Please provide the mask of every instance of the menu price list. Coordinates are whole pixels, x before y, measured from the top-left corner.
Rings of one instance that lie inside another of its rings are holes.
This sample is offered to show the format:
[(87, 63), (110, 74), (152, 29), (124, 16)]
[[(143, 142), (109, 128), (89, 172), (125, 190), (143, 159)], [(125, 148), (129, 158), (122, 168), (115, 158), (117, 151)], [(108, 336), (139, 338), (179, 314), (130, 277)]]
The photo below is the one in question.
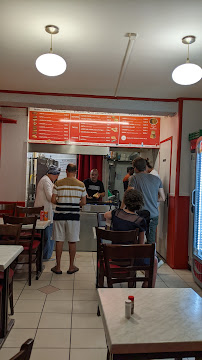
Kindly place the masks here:
[(124, 116), (120, 116), (120, 122), (128, 122), (130, 125), (121, 125), (119, 135), (119, 144), (122, 145), (137, 145), (137, 144), (142, 146), (147, 145), (152, 145), (156, 146), (159, 145), (160, 137), (160, 118), (155, 117), (142, 117)]
[[(98, 144), (96, 145), (127, 146), (148, 146), (155, 147), (159, 146), (160, 132), (160, 118), (155, 117), (139, 117), (123, 115), (97, 114), (87, 114), (62, 112), (38, 111), (30, 111), (29, 124), (29, 142), (48, 143), (56, 143), (65, 144), (66, 142), (90, 145)], [(120, 124), (127, 121), (128, 125), (124, 124)]]
[[(99, 144), (118, 144), (119, 124), (116, 123), (120, 121), (118, 116), (103, 115), (87, 114), (71, 114), (70, 140), (70, 142), (86, 143)], [(73, 122), (77, 120), (79, 122)], [(100, 122), (104, 121), (104, 123)]]
[(69, 133), (70, 123), (66, 123), (59, 120), (70, 120), (70, 113), (43, 112), (39, 112), (31, 111), (29, 119), (29, 140), (40, 142), (60, 142), (64, 143), (69, 140)]

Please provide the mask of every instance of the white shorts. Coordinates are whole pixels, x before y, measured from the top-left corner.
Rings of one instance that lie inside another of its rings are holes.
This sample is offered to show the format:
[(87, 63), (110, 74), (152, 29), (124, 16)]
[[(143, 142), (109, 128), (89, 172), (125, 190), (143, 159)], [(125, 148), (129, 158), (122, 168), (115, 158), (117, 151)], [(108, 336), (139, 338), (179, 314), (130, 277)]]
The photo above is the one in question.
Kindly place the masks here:
[(66, 240), (69, 242), (76, 242), (80, 241), (79, 237), (80, 233), (80, 221), (62, 220), (58, 220), (53, 222), (53, 237), (55, 241), (63, 242)]

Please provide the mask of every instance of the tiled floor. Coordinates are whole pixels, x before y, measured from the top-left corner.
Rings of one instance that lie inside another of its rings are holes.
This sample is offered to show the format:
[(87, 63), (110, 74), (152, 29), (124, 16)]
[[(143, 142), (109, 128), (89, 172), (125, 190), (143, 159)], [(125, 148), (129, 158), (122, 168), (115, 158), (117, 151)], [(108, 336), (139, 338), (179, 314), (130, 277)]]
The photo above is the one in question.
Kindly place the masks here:
[[(58, 275), (52, 274), (50, 270), (54, 265), (54, 260), (44, 263), (45, 269), (42, 275), (38, 281), (33, 279), (31, 288), (27, 284), (27, 275), (23, 272), (16, 274), (14, 285), (15, 311), (15, 324), (4, 345), (0, 352), (0, 360), (8, 360), (18, 351), (22, 343), (29, 338), (35, 338), (34, 347), (32, 353), (31, 360), (75, 360), (79, 359), (88, 360), (106, 360), (106, 345), (104, 332), (101, 317), (97, 317), (97, 293), (95, 287), (96, 253), (78, 253), (76, 259), (76, 263), (80, 271), (72, 275), (65, 274), (68, 267), (68, 252), (62, 254), (62, 265), (63, 275)], [(202, 291), (195, 283), (189, 270), (172, 270), (168, 265), (164, 264), (158, 270), (156, 287), (191, 287), (202, 297)]]

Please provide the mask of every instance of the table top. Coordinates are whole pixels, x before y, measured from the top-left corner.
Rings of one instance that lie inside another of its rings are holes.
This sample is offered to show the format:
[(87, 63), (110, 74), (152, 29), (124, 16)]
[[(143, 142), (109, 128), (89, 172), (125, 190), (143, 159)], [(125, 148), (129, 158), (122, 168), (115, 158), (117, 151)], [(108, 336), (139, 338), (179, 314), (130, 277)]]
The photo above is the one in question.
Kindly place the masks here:
[[(37, 220), (36, 226), (36, 230), (43, 230), (51, 224), (51, 221), (50, 220), (44, 221)], [(23, 225), (23, 228), (26, 229), (32, 229), (32, 225)], [(3, 218), (0, 218), (0, 224), (1, 224), (5, 223), (3, 222)]]
[[(102, 316), (108, 347), (111, 353), (116, 354), (139, 353), (187, 351), (202, 351), (202, 298), (193, 290), (189, 288), (138, 288), (134, 289), (122, 288), (114, 288), (112, 289), (98, 289), (99, 299), (99, 304)], [(134, 313), (129, 320), (125, 318), (125, 302), (130, 294), (134, 296)]]
[(23, 250), (23, 246), (19, 245), (0, 245), (0, 271), (4, 271), (16, 258)]

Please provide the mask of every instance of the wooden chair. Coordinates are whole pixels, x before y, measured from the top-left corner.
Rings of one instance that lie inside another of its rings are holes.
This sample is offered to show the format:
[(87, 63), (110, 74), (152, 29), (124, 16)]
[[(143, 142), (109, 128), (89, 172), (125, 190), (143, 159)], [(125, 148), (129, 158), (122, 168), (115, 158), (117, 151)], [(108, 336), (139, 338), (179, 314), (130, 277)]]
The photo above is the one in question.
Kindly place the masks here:
[(29, 360), (31, 355), (33, 345), (34, 341), (33, 339), (28, 339), (21, 347), (19, 352), (14, 356), (9, 360)]
[[(103, 287), (104, 283), (105, 270), (104, 269), (104, 263), (103, 250), (102, 245), (104, 241), (111, 241), (112, 244), (137, 244), (138, 242), (139, 229), (137, 229), (129, 231), (116, 231), (101, 229), (97, 227), (96, 226), (97, 244), (97, 276), (96, 287)], [(114, 262), (114, 266), (118, 265), (118, 264)]]
[[(36, 214), (34, 217), (11, 217), (3, 215), (4, 220), (4, 223), (9, 224), (17, 224), (21, 223), (23, 227), (26, 225), (31, 225), (31, 229), (32, 230), (23, 228), (23, 232), (27, 232), (28, 236), (23, 236), (23, 238), (20, 237), (19, 244), (23, 246), (25, 250), (21, 253), (22, 257), (23, 255), (27, 255), (28, 257), (28, 262), (18, 262), (18, 264), (28, 264), (29, 266), (28, 277), (29, 286), (31, 286), (31, 284), (32, 263), (36, 263), (36, 271), (38, 275), (40, 264), (42, 251), (41, 247), (41, 243), (39, 240), (35, 240), (35, 230), (37, 218)], [(31, 232), (31, 237), (30, 235)]]
[[(20, 234), (21, 228), (21, 224), (16, 225), (12, 225), (4, 224), (5, 225), (0, 225), (0, 245), (15, 245), (19, 244)], [(9, 300), (10, 304), (11, 314), (12, 316), (14, 314), (13, 297), (13, 281), (14, 271), (16, 266), (16, 262), (15, 262), (10, 266), (9, 275)], [(4, 273), (0, 271), (0, 282), (4, 277)]]
[[(45, 209), (44, 208), (43, 206), (41, 207), (28, 207), (16, 206), (16, 215), (17, 217), (26, 216), (37, 216), (37, 218), (40, 218), (40, 212)], [(31, 236), (31, 231), (30, 233), (22, 231), (21, 234), (21, 238), (27, 238), (29, 234), (30, 238)], [(35, 230), (35, 234), (34, 238), (38, 240), (42, 239), (41, 238), (41, 233), (36, 231)]]
[(44, 210), (44, 209), (43, 205), (42, 207), (28, 207), (16, 206), (16, 216), (19, 216), (17, 217), (24, 215), (26, 216), (37, 215), (37, 217), (40, 217), (40, 211), (43, 210)]
[(13, 216), (15, 215), (16, 203), (12, 203), (10, 204), (0, 204), (0, 217), (3, 217), (3, 215), (8, 215)]
[[(105, 266), (105, 270), (107, 278), (107, 283), (109, 288), (113, 288), (113, 284), (118, 283), (123, 283), (125, 282), (130, 283), (143, 282), (148, 281), (148, 287), (152, 287), (153, 272), (155, 251), (155, 244), (147, 244), (124, 245), (102, 244)], [(119, 261), (120, 260), (131, 260), (130, 266), (121, 266), (121, 262), (118, 268), (114, 268), (113, 263), (114, 259)], [(140, 270), (144, 270), (145, 276), (137, 277), (136, 272)]]

